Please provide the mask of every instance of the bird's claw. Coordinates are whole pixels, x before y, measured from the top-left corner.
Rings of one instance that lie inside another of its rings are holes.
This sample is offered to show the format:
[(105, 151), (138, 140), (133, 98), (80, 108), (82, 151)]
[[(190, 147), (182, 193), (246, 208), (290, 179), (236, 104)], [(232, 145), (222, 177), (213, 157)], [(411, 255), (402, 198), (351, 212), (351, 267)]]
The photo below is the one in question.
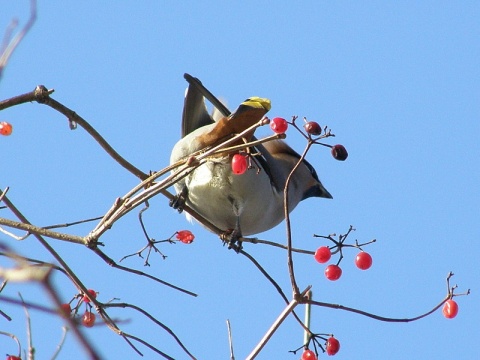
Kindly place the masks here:
[(180, 195), (175, 195), (173, 199), (170, 200), (169, 205), (169, 206), (178, 211), (178, 213), (181, 213), (185, 204), (185, 203), (184, 199), (183, 201)]
[(188, 188), (185, 186), (180, 193), (174, 196), (174, 198), (170, 200), (169, 205), (171, 207), (176, 210), (180, 213), (183, 211), (186, 203), (188, 192)]
[(243, 248), (241, 240), (242, 236), (241, 232), (237, 229), (229, 229), (220, 235), (220, 237), (224, 243), (228, 245), (228, 249), (232, 249), (236, 252), (239, 253), (242, 249)]

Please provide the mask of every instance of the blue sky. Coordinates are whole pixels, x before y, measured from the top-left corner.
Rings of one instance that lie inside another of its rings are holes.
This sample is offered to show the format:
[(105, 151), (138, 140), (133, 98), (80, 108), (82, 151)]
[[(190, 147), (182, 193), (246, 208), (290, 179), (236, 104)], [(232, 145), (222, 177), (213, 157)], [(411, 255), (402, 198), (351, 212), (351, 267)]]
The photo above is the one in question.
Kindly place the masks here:
[[(316, 148), (307, 156), (334, 200), (307, 199), (292, 214), (294, 246), (313, 250), (326, 243), (311, 234), (344, 233), (351, 224), (357, 229), (352, 238), (362, 242), (377, 238), (377, 243), (368, 247), (375, 263), (369, 271), (360, 272), (353, 266), (354, 250), (346, 251), (342, 279), (333, 283), (323, 278), (323, 267), (306, 255), (294, 256), (296, 273), (300, 288), (312, 284), (315, 300), (342, 304), (389, 317), (411, 317), (427, 311), (445, 296), (444, 278), (451, 269), (460, 292), (472, 288), (471, 296), (457, 298), (461, 310), (455, 320), (447, 320), (438, 312), (418, 322), (406, 324), (382, 323), (346, 312), (314, 307), (311, 324), (315, 332), (334, 333), (343, 346), (336, 359), (473, 359), (480, 351), (478, 292), (479, 220), (480, 51), (479, 3), (473, 1), (451, 2), (324, 2), (311, 1), (277, 5), (249, 1), (233, 4), (222, 2), (84, 2), (39, 1), (37, 23), (14, 54), (0, 82), (1, 99), (31, 91), (39, 83), (56, 90), (52, 96), (84, 117), (123, 155), (143, 171), (158, 170), (167, 165), (171, 149), (179, 138), (186, 72), (200, 78), (213, 93), (227, 100), (232, 109), (249, 96), (269, 97), (273, 103), (269, 116), (305, 116), (331, 128), (336, 135), (329, 143), (343, 143), (351, 154), (346, 162), (334, 161), (326, 148)], [(150, 269), (131, 257), (123, 264), (144, 270), (200, 294), (195, 299), (131, 275), (120, 274), (84, 248), (50, 240), (88, 286), (98, 291), (101, 302), (116, 298), (144, 307), (173, 329), (199, 359), (228, 359), (229, 351), (225, 319), (231, 320), (236, 358), (244, 359), (285, 306), (275, 290), (247, 259), (224, 248), (216, 237), (169, 208), (166, 198), (157, 197), (144, 217), (151, 236), (157, 239), (168, 238), (175, 230), (188, 229), (197, 234), (193, 245), (161, 246), (168, 258), (153, 257)], [(0, 119), (14, 124), (14, 135), (0, 139), (2, 158), (1, 187), (10, 186), (10, 198), (32, 223), (46, 225), (101, 215), (138, 181), (109, 158), (83, 130), (69, 131), (67, 121), (55, 111), (37, 104), (26, 104), (0, 112)], [(117, 260), (145, 245), (135, 212), (130, 214), (105, 235), (105, 252)], [(125, 330), (152, 342), (176, 359), (186, 358), (177, 345), (161, 330), (131, 311), (111, 311)], [(265, 348), (258, 359), (299, 359), (288, 352), (302, 345), (303, 331), (289, 318)], [(49, 358), (60, 336), (61, 320), (32, 310), (33, 338), (38, 358)], [(290, 295), (285, 252), (264, 245), (245, 246)], [(124, 341), (103, 326), (85, 331), (105, 358), (138, 359)], [(0, 29), (16, 15), (23, 25), (28, 17), (28, 1), (1, 1)], [(17, 334), (26, 345), (24, 310), (3, 304), (1, 308), (15, 318), (10, 324), (0, 318), (0, 329)], [(0, 239), (23, 255), (52, 260), (33, 238), (17, 243), (0, 234)], [(37, 285), (9, 285), (3, 293), (50, 304)], [(83, 352), (70, 334), (59, 359), (83, 358)], [(65, 300), (75, 295), (75, 288), (59, 274), (54, 280)], [(258, 237), (285, 243), (284, 224)], [(287, 142), (299, 152), (305, 146), (301, 136), (289, 131)], [(0, 336), (0, 348), (4, 353), (16, 350), (10, 339)], [(65, 230), (84, 236), (92, 225)], [(146, 359), (157, 358), (147, 349), (141, 347)]]

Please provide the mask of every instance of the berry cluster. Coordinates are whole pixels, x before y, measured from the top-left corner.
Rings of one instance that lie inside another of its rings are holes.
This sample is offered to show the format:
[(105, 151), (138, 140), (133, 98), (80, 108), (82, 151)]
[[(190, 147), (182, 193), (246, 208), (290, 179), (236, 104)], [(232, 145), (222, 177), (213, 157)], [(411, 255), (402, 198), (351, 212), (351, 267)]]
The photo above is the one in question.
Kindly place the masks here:
[(332, 249), (336, 253), (340, 253), (340, 258), (336, 264), (330, 264), (326, 267), (325, 272), (326, 278), (332, 281), (338, 280), (342, 274), (342, 270), (339, 265), (343, 257), (343, 248), (348, 247), (353, 247), (360, 250), (355, 259), (355, 265), (362, 270), (368, 270), (372, 265), (372, 258), (370, 254), (362, 250), (361, 247), (376, 241), (373, 240), (364, 244), (358, 244), (357, 240), (354, 244), (345, 244), (345, 241), (350, 233), (350, 232), (354, 230), (351, 226), (347, 233), (339, 236), (339, 240), (334, 239), (335, 234), (327, 236), (313, 235), (317, 237), (322, 237), (330, 240), (335, 243), (333, 247), (323, 246), (319, 247), (315, 252), (314, 257), (316, 261), (323, 264), (330, 260), (332, 255)]
[[(273, 132), (277, 134), (284, 134), (287, 130), (290, 123), (292, 125), (303, 134), (305, 138), (309, 139), (310, 142), (323, 145), (331, 148), (331, 154), (336, 160), (343, 161), (347, 159), (348, 153), (346, 149), (343, 145), (339, 144), (333, 146), (318, 142), (319, 139), (331, 136), (334, 136), (327, 127), (323, 128), (315, 121), (308, 121), (304, 119), (305, 123), (303, 127), (306, 133), (302, 132), (300, 128), (296, 125), (295, 121), (297, 117), (292, 117), (292, 122), (288, 122), (286, 119), (279, 117), (274, 117), (269, 123)], [(241, 152), (232, 156), (231, 162), (232, 172), (236, 175), (240, 175), (246, 172), (249, 167), (248, 164), (248, 154)], [(317, 138), (312, 138), (313, 135)]]
[[(305, 123), (304, 128), (309, 137), (314, 136), (322, 136), (322, 131), (328, 136), (332, 136), (328, 130), (328, 133), (326, 127), (322, 130), (321, 126), (317, 122), (313, 121), (308, 121), (304, 119)], [(348, 157), (348, 153), (345, 147), (341, 144), (337, 144), (332, 146), (323, 144), (331, 148), (331, 153), (333, 157), (337, 160), (341, 161), (345, 161)]]
[[(69, 303), (65, 303), (61, 305), (61, 312), (63, 316), (76, 316), (80, 307), (83, 302), (86, 306), (86, 310), (82, 316), (81, 322), (84, 326), (89, 328), (94, 326), (96, 319), (96, 315), (91, 311), (92, 307), (90, 298), (96, 299), (98, 293), (92, 289), (87, 290), (89, 297), (85, 294), (77, 294)], [(71, 302), (76, 299), (78, 300), (77, 304), (72, 310)]]
[[(333, 335), (327, 338), (324, 338), (320, 336), (316, 335), (317, 336), (325, 340), (325, 349), (324, 351), (330, 356), (336, 355), (340, 349), (340, 342)], [(301, 360), (318, 360), (318, 353), (316, 354), (317, 349), (315, 347), (315, 352), (307, 347), (305, 347), (305, 348), (300, 359)], [(321, 347), (322, 349), (323, 351), (323, 347)]]

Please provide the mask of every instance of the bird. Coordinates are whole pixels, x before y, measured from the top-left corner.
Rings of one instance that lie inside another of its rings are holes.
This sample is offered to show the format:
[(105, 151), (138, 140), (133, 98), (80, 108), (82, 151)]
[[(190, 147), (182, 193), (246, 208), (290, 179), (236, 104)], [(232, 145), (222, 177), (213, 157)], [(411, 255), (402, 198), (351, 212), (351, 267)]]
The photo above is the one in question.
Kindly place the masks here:
[[(230, 236), (229, 247), (235, 247), (235, 243), (244, 236), (254, 235), (269, 230), (284, 220), (284, 189), (287, 178), (301, 156), (282, 140), (272, 140), (256, 146), (252, 152), (260, 156), (253, 156), (259, 169), (251, 168), (241, 175), (233, 174), (231, 164), (232, 154), (213, 155), (187, 176), (174, 184), (177, 195), (170, 205), (181, 212), (185, 203), (203, 217)], [(174, 164), (181, 160), (187, 159), (194, 153), (211, 148), (241, 132), (261, 120), (271, 107), (270, 99), (258, 97), (250, 97), (240, 104), (233, 114), (195, 77), (185, 73), (185, 78), (189, 83), (185, 96), (182, 120), (182, 137), (174, 146), (171, 153), (170, 164)], [(315, 170), (311, 164), (303, 160), (292, 176), (288, 194), (289, 210), (291, 211), (303, 200), (312, 197), (332, 198), (319, 179)], [(214, 114), (210, 115), (207, 110), (205, 98), (215, 106)], [(243, 137), (243, 141), (250, 141), (255, 139), (252, 131)]]

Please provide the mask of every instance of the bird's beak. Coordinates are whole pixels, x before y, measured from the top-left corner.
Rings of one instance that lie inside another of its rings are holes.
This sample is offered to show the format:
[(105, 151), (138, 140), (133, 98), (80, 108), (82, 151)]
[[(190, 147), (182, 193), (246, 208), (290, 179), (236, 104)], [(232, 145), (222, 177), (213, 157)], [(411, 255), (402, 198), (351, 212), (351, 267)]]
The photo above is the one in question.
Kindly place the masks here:
[(320, 197), (324, 198), (333, 199), (333, 197), (325, 188), (321, 183), (319, 183), (314, 186), (310, 187), (304, 194), (303, 199), (305, 199), (311, 197)]

